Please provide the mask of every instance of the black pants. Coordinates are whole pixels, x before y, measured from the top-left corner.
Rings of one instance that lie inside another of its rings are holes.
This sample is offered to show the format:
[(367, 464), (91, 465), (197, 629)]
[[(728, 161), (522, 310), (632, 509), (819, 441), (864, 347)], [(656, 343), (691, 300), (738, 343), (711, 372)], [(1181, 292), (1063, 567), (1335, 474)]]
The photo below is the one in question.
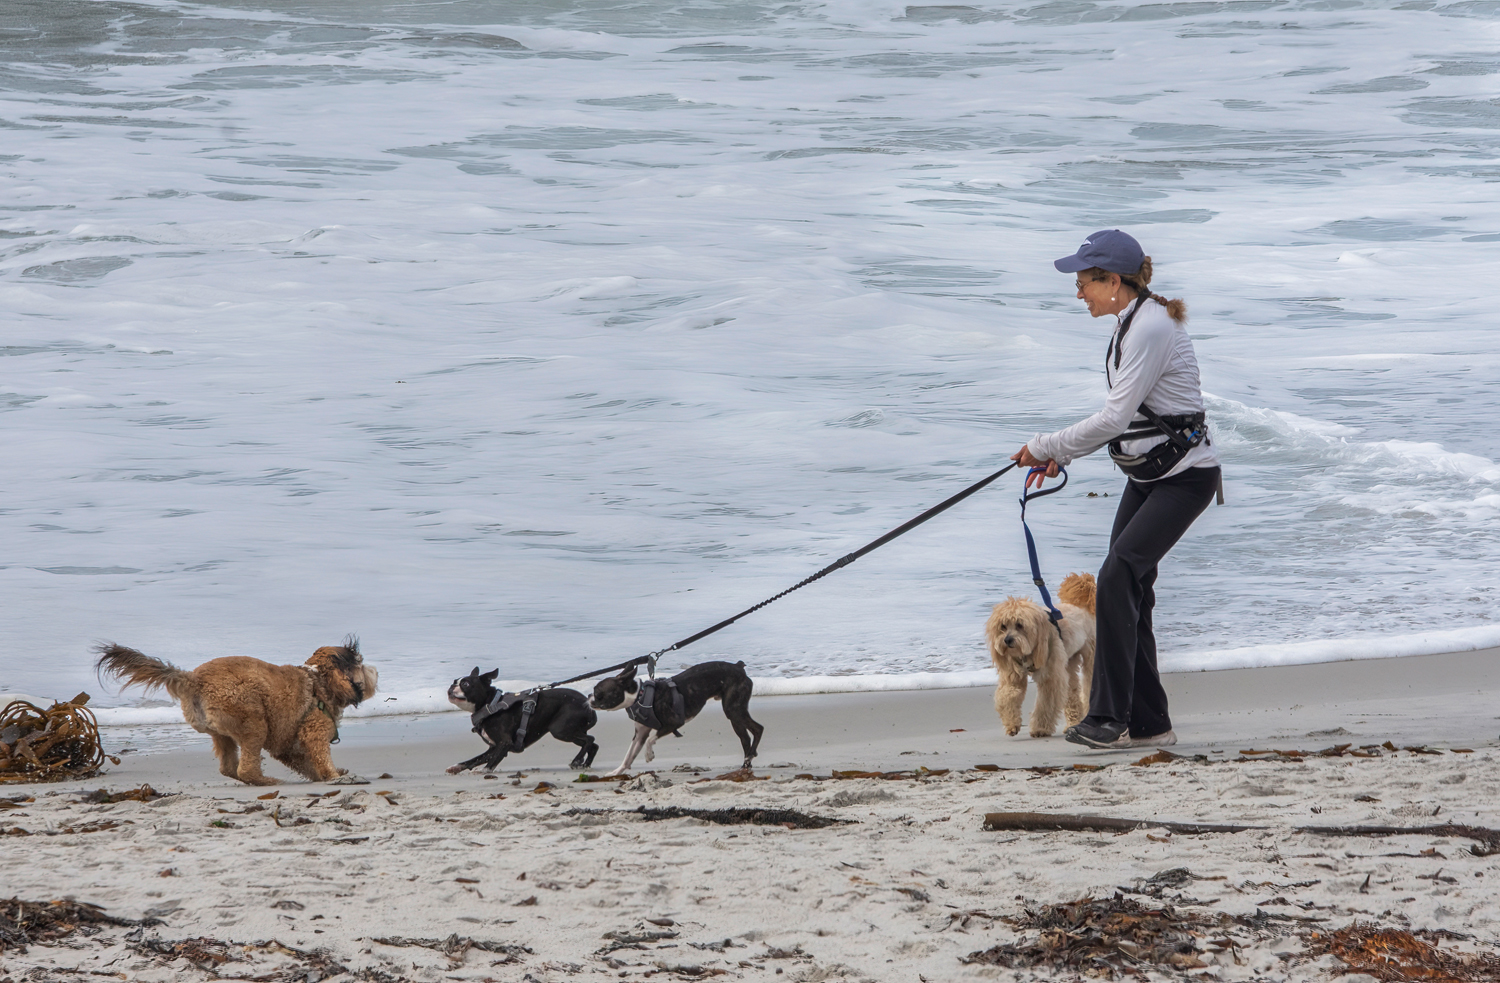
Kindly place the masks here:
[(1159, 677), (1152, 619), (1158, 563), (1211, 502), (1220, 484), (1221, 468), (1190, 468), (1177, 475), (1146, 484), (1128, 480), (1110, 533), (1110, 551), (1098, 575), (1096, 602), (1097, 643), (1088, 721), (1092, 723), (1127, 723), (1131, 737), (1154, 736), (1171, 729), (1167, 698)]

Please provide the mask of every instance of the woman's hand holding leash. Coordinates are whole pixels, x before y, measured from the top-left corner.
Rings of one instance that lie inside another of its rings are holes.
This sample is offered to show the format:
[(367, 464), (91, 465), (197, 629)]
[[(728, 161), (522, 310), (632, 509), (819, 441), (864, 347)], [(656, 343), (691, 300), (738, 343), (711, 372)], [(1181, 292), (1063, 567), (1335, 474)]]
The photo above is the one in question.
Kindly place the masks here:
[(1029, 491), (1034, 486), (1040, 490), (1045, 479), (1058, 477), (1059, 471), (1059, 466), (1055, 460), (1042, 461), (1030, 453), (1028, 445), (1023, 445), (1021, 449), (1009, 459), (1016, 461), (1020, 466), (1032, 469), (1027, 476), (1025, 486)]

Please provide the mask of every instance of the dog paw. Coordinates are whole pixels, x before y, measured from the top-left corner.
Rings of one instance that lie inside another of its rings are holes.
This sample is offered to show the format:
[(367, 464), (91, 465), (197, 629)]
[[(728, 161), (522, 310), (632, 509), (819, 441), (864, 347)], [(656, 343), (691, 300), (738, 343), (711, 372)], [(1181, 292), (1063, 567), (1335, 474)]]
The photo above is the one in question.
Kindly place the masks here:
[(1041, 738), (1053, 736), (1053, 732), (1049, 730), (1042, 731), (1032, 730), (1029, 735), (1032, 738)]
[(1014, 736), (1019, 733), (1020, 727), (1018, 726), (1012, 727), (1008, 726), (1005, 728), (1007, 736)]
[(454, 765), (445, 769), (446, 773), (451, 775), (460, 773), (464, 770), (462, 766), (458, 765)]

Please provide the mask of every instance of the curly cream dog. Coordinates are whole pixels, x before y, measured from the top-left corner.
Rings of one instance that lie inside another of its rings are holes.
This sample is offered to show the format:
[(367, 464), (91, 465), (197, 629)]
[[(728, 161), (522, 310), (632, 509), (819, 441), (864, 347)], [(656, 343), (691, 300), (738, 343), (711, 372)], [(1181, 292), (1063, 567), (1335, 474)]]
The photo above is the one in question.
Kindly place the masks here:
[(1064, 617), (1055, 629), (1043, 607), (1030, 600), (1012, 597), (996, 605), (985, 627), (990, 654), (999, 676), (994, 702), (1007, 735), (1016, 736), (1022, 724), (1021, 708), (1026, 692), (1028, 674), (1037, 681), (1038, 693), (1030, 724), (1030, 737), (1049, 736), (1055, 732), (1059, 712), (1064, 712), (1068, 727), (1076, 723), (1087, 714), (1095, 651), (1094, 578), (1091, 574), (1070, 574), (1058, 587), (1059, 607)]
[(277, 666), (251, 657), (221, 657), (187, 671), (124, 646), (108, 643), (97, 646), (99, 674), (119, 677), (125, 686), (140, 685), (148, 689), (163, 688), (180, 704), (185, 720), (196, 730), (211, 735), (221, 774), (252, 785), (279, 784), (262, 772), (261, 750), (310, 780), (326, 782), (348, 772), (333, 765), (330, 752), (344, 708), (357, 705), (377, 692), (378, 671), (364, 662), (356, 639), (350, 636), (343, 645), (319, 647), (303, 666)]

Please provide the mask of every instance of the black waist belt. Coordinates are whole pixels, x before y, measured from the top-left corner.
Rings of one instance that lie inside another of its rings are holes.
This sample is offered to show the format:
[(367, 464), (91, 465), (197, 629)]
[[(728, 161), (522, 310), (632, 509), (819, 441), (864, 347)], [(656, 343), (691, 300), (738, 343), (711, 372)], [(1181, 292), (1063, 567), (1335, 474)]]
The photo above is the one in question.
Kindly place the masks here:
[[(1150, 423), (1150, 427), (1137, 427), (1121, 434), (1108, 444), (1110, 458), (1131, 478), (1143, 481), (1155, 480), (1166, 475), (1183, 460), (1189, 451), (1207, 439), (1206, 418), (1203, 412), (1165, 416), (1156, 414), (1143, 403), (1137, 411)], [(1122, 442), (1164, 435), (1167, 439), (1141, 454), (1126, 454), (1122, 447)]]
[[(1127, 441), (1148, 437), (1165, 435), (1175, 442), (1185, 440), (1181, 431), (1203, 431), (1206, 421), (1205, 413), (1197, 412), (1190, 414), (1156, 416), (1155, 420), (1166, 426), (1160, 428), (1148, 418), (1153, 425), (1139, 429), (1133, 429), (1121, 434), (1111, 442), (1111, 446)], [(1143, 413), (1149, 412), (1142, 406)]]

